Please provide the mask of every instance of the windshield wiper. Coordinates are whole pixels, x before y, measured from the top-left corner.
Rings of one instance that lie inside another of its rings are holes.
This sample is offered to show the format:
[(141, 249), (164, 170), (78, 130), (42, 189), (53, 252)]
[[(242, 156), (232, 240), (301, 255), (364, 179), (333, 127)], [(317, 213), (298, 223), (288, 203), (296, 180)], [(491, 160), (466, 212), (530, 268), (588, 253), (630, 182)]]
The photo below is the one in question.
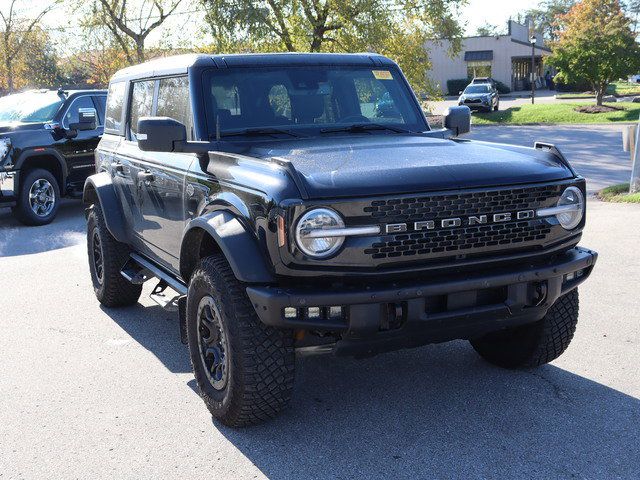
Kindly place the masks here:
[(415, 133), (410, 130), (392, 126), (382, 124), (374, 123), (363, 123), (361, 124), (355, 124), (342, 127), (329, 128), (321, 129), (320, 132), (325, 133), (344, 132), (357, 133), (370, 131), (377, 130), (386, 130), (391, 131), (397, 133)]
[(229, 132), (224, 132), (220, 134), (221, 137), (240, 136), (254, 136), (271, 135), (275, 135), (279, 134), (288, 135), (294, 137), (299, 137), (300, 135), (289, 130), (284, 129), (272, 128), (268, 128), (248, 128), (237, 131)]

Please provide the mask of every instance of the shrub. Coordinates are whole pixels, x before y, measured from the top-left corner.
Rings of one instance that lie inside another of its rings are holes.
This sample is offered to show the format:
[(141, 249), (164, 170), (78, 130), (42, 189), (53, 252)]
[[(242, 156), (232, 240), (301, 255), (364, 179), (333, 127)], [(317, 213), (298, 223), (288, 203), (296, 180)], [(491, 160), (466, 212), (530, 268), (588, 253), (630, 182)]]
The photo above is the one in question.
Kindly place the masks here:
[(506, 85), (496, 80), (495, 83), (496, 83), (496, 87), (499, 93), (502, 94), (507, 94), (511, 92), (511, 89)]
[(447, 87), (449, 95), (455, 96), (459, 95), (459, 92), (464, 90), (470, 82), (470, 80), (466, 78), (462, 79), (451, 79), (447, 81)]

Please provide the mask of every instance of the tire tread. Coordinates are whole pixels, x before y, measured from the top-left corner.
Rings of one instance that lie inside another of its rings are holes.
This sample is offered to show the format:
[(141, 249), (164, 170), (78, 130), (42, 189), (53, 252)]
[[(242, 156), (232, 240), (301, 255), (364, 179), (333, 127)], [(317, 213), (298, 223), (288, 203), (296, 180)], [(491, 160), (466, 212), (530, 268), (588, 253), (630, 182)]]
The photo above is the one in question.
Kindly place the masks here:
[(101, 304), (107, 307), (118, 307), (129, 306), (137, 303), (142, 291), (142, 285), (136, 285), (131, 283), (123, 277), (120, 272), (129, 257), (131, 250), (128, 245), (117, 241), (107, 229), (102, 210), (99, 204), (95, 204), (89, 214), (88, 221), (87, 238), (88, 258), (91, 266), (93, 252), (91, 250), (90, 236), (92, 231), (92, 225), (94, 221), (99, 230), (100, 239), (102, 243), (104, 276), (102, 286), (92, 277), (96, 295)]
[[(275, 417), (290, 402), (295, 375), (295, 359), (292, 333), (267, 326), (259, 320), (246, 294), (244, 285), (238, 281), (223, 255), (219, 254), (203, 258), (193, 275), (189, 286), (201, 282), (212, 285), (219, 291), (223, 310), (222, 315), (232, 316), (231, 320), (235, 322), (240, 348), (235, 357), (230, 359), (240, 387), (237, 395), (232, 395), (231, 405), (222, 414), (219, 404), (201, 389), (201, 395), (212, 415), (227, 425), (235, 427), (242, 427), (256, 424)], [(191, 356), (192, 364), (199, 385), (208, 381), (193, 364), (197, 359), (198, 352), (193, 352)]]

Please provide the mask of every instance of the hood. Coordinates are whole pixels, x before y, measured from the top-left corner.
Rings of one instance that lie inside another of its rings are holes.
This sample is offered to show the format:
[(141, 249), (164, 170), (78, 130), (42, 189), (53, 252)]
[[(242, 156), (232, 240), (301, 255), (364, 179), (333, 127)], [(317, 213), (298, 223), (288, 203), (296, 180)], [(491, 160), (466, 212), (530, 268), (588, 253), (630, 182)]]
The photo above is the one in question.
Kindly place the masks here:
[(11, 133), (16, 131), (35, 130), (39, 130), (43, 129), (44, 125), (43, 123), (33, 123), (11, 122), (0, 122), (0, 134)]
[(263, 158), (279, 158), (292, 163), (309, 198), (321, 198), (355, 196), (369, 196), (457, 189), (500, 186), (561, 180), (574, 177), (572, 171), (551, 153), (528, 148), (469, 141), (457, 141), (390, 134), (391, 135), (339, 136), (316, 139), (272, 142), (251, 148), (250, 155)]

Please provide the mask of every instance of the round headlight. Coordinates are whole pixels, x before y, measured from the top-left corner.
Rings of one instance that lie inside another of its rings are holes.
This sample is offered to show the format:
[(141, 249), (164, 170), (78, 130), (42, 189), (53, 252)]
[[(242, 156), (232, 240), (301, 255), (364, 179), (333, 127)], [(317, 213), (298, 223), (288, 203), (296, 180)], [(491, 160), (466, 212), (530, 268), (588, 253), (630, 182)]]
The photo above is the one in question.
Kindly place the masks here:
[(584, 197), (580, 189), (572, 186), (567, 188), (563, 193), (557, 203), (557, 207), (568, 207), (556, 215), (557, 220), (564, 229), (571, 230), (577, 227), (582, 220), (584, 213)]
[(344, 228), (344, 222), (340, 216), (335, 211), (324, 208), (320, 208), (307, 211), (300, 219), (297, 224), (295, 235), (297, 244), (301, 251), (310, 257), (319, 258), (325, 258), (334, 254), (342, 245), (344, 241), (344, 236), (321, 236), (323, 230)]

